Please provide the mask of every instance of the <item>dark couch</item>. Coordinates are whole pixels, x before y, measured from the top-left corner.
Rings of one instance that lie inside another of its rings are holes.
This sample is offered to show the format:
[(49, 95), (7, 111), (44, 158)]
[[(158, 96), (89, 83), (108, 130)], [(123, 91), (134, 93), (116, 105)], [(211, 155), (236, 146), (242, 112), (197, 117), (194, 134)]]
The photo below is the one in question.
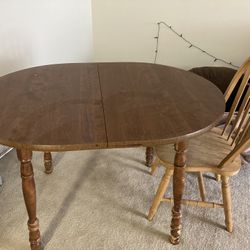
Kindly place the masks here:
[[(222, 92), (224, 94), (233, 77), (236, 72), (236, 70), (230, 68), (224, 67), (195, 67), (197, 68), (192, 68), (190, 71), (205, 78), (215, 84)], [(235, 96), (237, 92), (241, 80), (241, 78), (236, 87), (232, 93), (226, 104), (226, 111), (228, 112), (233, 102)], [(247, 88), (246, 88), (244, 93), (242, 97), (244, 97), (245, 91), (246, 93)]]

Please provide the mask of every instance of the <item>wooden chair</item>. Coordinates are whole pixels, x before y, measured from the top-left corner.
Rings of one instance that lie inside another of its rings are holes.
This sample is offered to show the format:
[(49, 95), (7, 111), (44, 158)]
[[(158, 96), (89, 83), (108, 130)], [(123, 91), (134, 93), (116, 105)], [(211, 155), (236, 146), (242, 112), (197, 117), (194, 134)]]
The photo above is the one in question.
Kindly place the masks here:
[[(199, 68), (194, 68), (189, 71), (199, 75), (212, 82), (224, 93), (226, 101), (226, 111), (227, 111), (231, 108), (235, 95), (237, 91), (237, 85), (236, 88), (227, 88), (228, 84), (228, 82), (232, 82), (233, 77), (235, 77), (233, 82), (237, 83), (239, 74), (238, 76), (235, 76), (236, 70), (230, 69), (232, 68), (218, 67), (197, 67)], [(145, 153), (145, 165), (150, 168), (152, 166), (154, 154), (153, 156), (153, 147), (147, 147)], [(249, 59), (245, 62), (247, 63)], [(243, 69), (243, 67), (240, 68)]]
[[(217, 127), (206, 133), (196, 138), (190, 140), (187, 155), (186, 172), (194, 172), (198, 174), (198, 178), (201, 200), (182, 200), (183, 204), (214, 208), (224, 208), (226, 229), (231, 233), (233, 229), (231, 206), (231, 198), (229, 182), (229, 178), (239, 172), (241, 165), (240, 153), (250, 146), (250, 119), (249, 115), (250, 107), (250, 88), (248, 88), (248, 82), (250, 75), (250, 58), (248, 58), (244, 64), (239, 69), (232, 80), (225, 94), (225, 100), (228, 100), (233, 90), (236, 86), (240, 78), (243, 78), (239, 87), (235, 98), (233, 104), (227, 117), (223, 128)], [(166, 169), (164, 176), (163, 176), (148, 215), (148, 219), (152, 220), (159, 206), (162, 201), (173, 202), (173, 198), (164, 198), (170, 179), (173, 174), (174, 168), (173, 164), (175, 155), (171, 145), (161, 145), (155, 147), (155, 159), (152, 165), (151, 172), (153, 174), (159, 165), (163, 165)], [(205, 189), (202, 173), (213, 173), (221, 176), (222, 184), (222, 190), (223, 204), (212, 202), (205, 201)], [(241, 98), (245, 92), (244, 99)], [(244, 92), (245, 89), (248, 91)]]

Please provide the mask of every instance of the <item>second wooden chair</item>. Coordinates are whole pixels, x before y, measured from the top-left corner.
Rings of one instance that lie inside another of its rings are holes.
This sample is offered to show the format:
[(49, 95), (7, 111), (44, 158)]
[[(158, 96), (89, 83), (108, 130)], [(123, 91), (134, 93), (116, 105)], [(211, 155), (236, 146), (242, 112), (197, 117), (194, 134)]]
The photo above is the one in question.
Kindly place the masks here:
[[(250, 120), (249, 116), (250, 106), (250, 88), (248, 88), (248, 82), (250, 75), (250, 58), (248, 58), (240, 68), (232, 80), (225, 94), (226, 102), (235, 88), (238, 88), (233, 104), (227, 117), (223, 128), (215, 128), (199, 137), (190, 140), (187, 155), (186, 172), (194, 172), (198, 174), (199, 185), (201, 200), (182, 200), (183, 204), (215, 208), (224, 208), (226, 229), (231, 233), (233, 229), (230, 187), (229, 184), (229, 178), (239, 172), (241, 166), (240, 153), (250, 146)], [(155, 147), (155, 159), (151, 168), (152, 175), (160, 164), (166, 168), (164, 176), (163, 176), (148, 215), (148, 219), (152, 220), (161, 202), (173, 202), (173, 198), (168, 198), (164, 197), (171, 177), (174, 171), (174, 151), (171, 145), (161, 145)], [(205, 189), (202, 173), (213, 173), (221, 176), (222, 182), (222, 190), (223, 204), (205, 201)], [(242, 79), (241, 83), (237, 87), (237, 82)], [(244, 92), (244, 99), (242, 97)]]

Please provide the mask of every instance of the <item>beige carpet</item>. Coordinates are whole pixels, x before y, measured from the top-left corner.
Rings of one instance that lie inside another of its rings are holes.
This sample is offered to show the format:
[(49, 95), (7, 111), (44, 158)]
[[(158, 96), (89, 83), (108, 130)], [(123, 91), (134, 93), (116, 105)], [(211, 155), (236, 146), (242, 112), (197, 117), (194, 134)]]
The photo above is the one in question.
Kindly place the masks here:
[[(38, 199), (38, 214), (43, 242), (46, 250), (54, 249), (63, 250), (101, 249), (110, 250), (129, 249), (133, 250), (148, 249), (152, 250), (165, 249), (250, 249), (249, 238), (250, 232), (249, 207), (250, 167), (242, 167), (241, 172), (231, 179), (232, 190), (235, 231), (231, 234), (224, 230), (224, 215), (222, 209), (196, 208), (188, 206), (183, 208), (183, 227), (182, 240), (179, 246), (173, 246), (168, 242), (168, 237), (171, 214), (171, 205), (165, 203), (160, 206), (157, 216), (151, 223), (144, 218), (148, 211), (158, 184), (163, 173), (163, 168), (153, 177), (148, 174), (148, 169), (143, 165), (144, 159), (144, 147), (134, 149), (121, 149), (57, 153), (53, 154), (55, 168), (53, 175), (47, 175), (43, 173), (42, 153), (34, 153), (33, 161)], [(0, 161), (0, 174), (3, 178), (4, 184), (0, 189), (0, 250), (12, 249), (21, 250), (29, 249), (27, 228), (26, 224), (27, 216), (21, 190), (21, 180), (19, 176), (19, 164), (14, 151)], [(214, 181), (211, 176), (206, 176), (205, 180), (209, 198), (220, 199), (219, 184)], [(185, 193), (187, 197), (198, 197), (197, 186), (197, 181), (194, 175), (188, 175)]]

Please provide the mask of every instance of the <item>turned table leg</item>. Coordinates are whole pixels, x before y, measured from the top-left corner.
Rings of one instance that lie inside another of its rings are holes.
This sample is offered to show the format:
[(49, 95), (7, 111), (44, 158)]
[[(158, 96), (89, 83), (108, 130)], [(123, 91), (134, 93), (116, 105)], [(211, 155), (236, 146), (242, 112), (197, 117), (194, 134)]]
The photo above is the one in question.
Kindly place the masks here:
[(52, 157), (50, 152), (44, 152), (44, 161), (45, 173), (48, 174), (52, 173), (53, 172)]
[(145, 165), (148, 167), (152, 167), (151, 166), (153, 162), (153, 157), (154, 151), (153, 147), (147, 147), (146, 150), (146, 161)]
[(181, 232), (182, 225), (181, 224), (181, 216), (182, 218), (181, 209), (181, 202), (184, 189), (185, 174), (186, 156), (187, 146), (187, 142), (182, 141), (183, 142), (176, 143), (175, 145), (175, 149), (176, 153), (175, 155), (174, 166), (173, 185), (174, 205), (172, 209), (171, 233), (170, 238), (170, 242), (175, 245), (179, 244)]
[(39, 227), (39, 222), (37, 217), (36, 216), (36, 193), (34, 177), (32, 163), (31, 164), (32, 155), (32, 151), (24, 150), (17, 150), (17, 154), (18, 158), (21, 163), (20, 172), (21, 170), (22, 186), (23, 194), (25, 203), (29, 218), (28, 221), (29, 236), (30, 246), (32, 250), (40, 250), (41, 248), (41, 241)]

